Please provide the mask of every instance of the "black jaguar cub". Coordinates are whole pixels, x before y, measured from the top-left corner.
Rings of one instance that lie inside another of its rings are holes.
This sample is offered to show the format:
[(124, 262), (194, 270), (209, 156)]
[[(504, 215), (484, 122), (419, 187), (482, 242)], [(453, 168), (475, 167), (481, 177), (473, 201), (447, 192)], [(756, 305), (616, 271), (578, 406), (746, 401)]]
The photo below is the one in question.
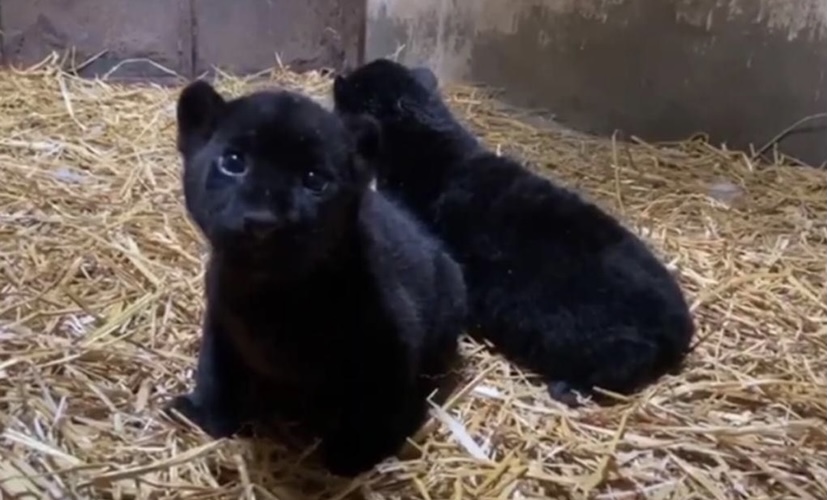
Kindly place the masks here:
[(363, 472), (397, 451), (426, 418), (427, 398), (456, 359), (457, 341), (465, 322), (465, 290), (460, 268), (414, 219), (369, 186), (374, 176), (363, 157), (376, 150), (380, 131), (371, 118), (352, 117), (344, 121), (303, 95), (284, 91), (258, 92), (227, 101), (209, 84), (198, 80), (183, 90), (177, 105), (178, 148), (183, 160), (184, 199), (188, 213), (210, 244), (210, 255), (205, 279), (206, 307), (194, 391), (176, 398), (169, 404), (214, 437), (233, 436), (246, 422), (259, 423), (282, 417), (298, 422), (322, 439), (322, 460), (332, 473), (349, 476)]
[(382, 125), (383, 143), (376, 165), (379, 189), (405, 204), (445, 243), (463, 269), (469, 296), (469, 323), (472, 335), (486, 338), (510, 359), (543, 375), (553, 398), (576, 405), (573, 390), (591, 395), (595, 385), (618, 393), (630, 393), (679, 366), (687, 353), (695, 329), (685, 298), (675, 279), (640, 239), (592, 203), (530, 171), (511, 158), (500, 157), (485, 148), (453, 115), (440, 95), (436, 76), (427, 67), (411, 68), (380, 58), (334, 80), (334, 110), (344, 118), (368, 113)]

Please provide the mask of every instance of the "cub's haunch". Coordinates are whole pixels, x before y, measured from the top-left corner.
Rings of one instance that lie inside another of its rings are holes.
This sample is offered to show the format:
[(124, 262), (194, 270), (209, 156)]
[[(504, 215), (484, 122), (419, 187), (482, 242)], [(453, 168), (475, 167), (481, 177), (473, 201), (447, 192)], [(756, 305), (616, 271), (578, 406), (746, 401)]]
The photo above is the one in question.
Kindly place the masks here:
[(379, 190), (402, 202), (441, 239), (463, 268), (469, 296), (469, 323), (472, 335), (485, 337), (508, 358), (543, 375), (552, 397), (575, 405), (572, 390), (591, 394), (593, 386), (627, 394), (678, 368), (687, 353), (695, 328), (682, 292), (673, 276), (640, 239), (595, 205), (527, 169), (514, 160), (493, 154), (459, 123), (440, 96), (437, 77), (427, 68), (410, 68), (381, 58), (335, 79), (333, 93), (336, 112), (344, 117), (369, 114), (381, 124), (383, 141), (376, 163)]
[(290, 417), (322, 439), (321, 456), (327, 468), (335, 474), (353, 476), (395, 453), (426, 418), (426, 399), (457, 358), (457, 341), (465, 322), (465, 290), (460, 268), (411, 216), (368, 186), (374, 177), (367, 160), (378, 148), (379, 128), (371, 118), (354, 117), (344, 120), (304, 96), (284, 91), (259, 92), (227, 101), (209, 84), (200, 80), (183, 89), (177, 105), (178, 148), (183, 160), (183, 182), (186, 211), (209, 242), (210, 253), (205, 280), (206, 302), (194, 391), (177, 397), (169, 404), (215, 438), (233, 435), (245, 424)]

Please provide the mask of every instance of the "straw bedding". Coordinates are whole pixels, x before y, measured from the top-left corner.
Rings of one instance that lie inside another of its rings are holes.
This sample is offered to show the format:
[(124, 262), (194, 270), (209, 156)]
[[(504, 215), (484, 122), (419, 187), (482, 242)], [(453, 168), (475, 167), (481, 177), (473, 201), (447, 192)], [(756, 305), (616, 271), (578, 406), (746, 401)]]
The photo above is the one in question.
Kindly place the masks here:
[[(231, 441), (214, 441), (158, 415), (160, 404), (191, 384), (200, 322), (203, 244), (184, 214), (174, 144), (174, 103), (179, 88), (124, 86), (76, 79), (48, 65), (23, 72), (0, 73), (0, 455), (0, 497), (31, 493), (33, 498), (317, 498), (424, 499), (655, 498), (827, 498), (827, 369), (825, 275), (827, 180), (824, 170), (791, 166), (792, 160), (756, 161), (748, 154), (717, 149), (700, 140), (658, 146), (590, 138), (516, 119), (478, 89), (446, 88), (453, 107), (491, 145), (518, 155), (564, 184), (580, 189), (641, 233), (678, 272), (694, 307), (701, 340), (682, 375), (668, 377), (636, 396), (609, 408), (567, 409), (549, 400), (543, 388), (482, 346), (467, 342), (462, 346), (468, 362), (461, 388), (410, 446), (405, 460), (388, 459), (376, 472), (354, 481), (330, 480), (278, 452)], [(330, 81), (314, 72), (301, 76), (278, 69), (267, 80), (324, 97)], [(233, 95), (250, 89), (253, 83), (225, 77), (219, 87)]]

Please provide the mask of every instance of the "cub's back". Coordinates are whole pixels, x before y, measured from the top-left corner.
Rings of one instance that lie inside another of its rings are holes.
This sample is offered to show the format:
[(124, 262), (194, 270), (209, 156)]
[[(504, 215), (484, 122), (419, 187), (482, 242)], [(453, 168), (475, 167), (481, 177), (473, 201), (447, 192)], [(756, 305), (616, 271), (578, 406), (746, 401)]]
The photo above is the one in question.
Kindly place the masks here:
[[(498, 247), (500, 252), (507, 250), (529, 252), (533, 257), (554, 260), (571, 255), (572, 246), (577, 246), (578, 254), (602, 252), (607, 247), (622, 242), (634, 236), (616, 220), (574, 192), (556, 185), (547, 179), (526, 169), (514, 160), (486, 153), (457, 164), (451, 171), (450, 180), (433, 206), (432, 222), (439, 230), (440, 235), (453, 246), (471, 249), (476, 253), (484, 254), (498, 251), (488, 246)], [(554, 248), (570, 247), (558, 255)]]
[(577, 304), (584, 300), (597, 300), (603, 294), (621, 294), (644, 290), (647, 295), (669, 302), (681, 301), (681, 295), (671, 274), (642, 240), (595, 204), (539, 175), (529, 171), (512, 159), (484, 153), (454, 167), (448, 186), (434, 205), (432, 224), (466, 269), (469, 285), (485, 285), (478, 281), (495, 280), (500, 287), (514, 280), (525, 284), (524, 293), (542, 285), (544, 299)]

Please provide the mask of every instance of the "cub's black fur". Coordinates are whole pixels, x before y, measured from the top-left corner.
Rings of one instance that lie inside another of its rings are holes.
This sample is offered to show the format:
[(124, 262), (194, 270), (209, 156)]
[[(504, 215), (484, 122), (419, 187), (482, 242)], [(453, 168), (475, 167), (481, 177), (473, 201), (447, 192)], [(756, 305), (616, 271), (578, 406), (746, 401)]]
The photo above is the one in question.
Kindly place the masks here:
[(207, 83), (199, 80), (184, 89), (178, 100), (178, 148), (182, 157), (186, 210), (211, 245), (206, 280), (206, 307), (194, 392), (176, 397), (170, 405), (214, 437), (231, 436), (247, 422), (261, 423), (275, 417), (291, 419), (322, 438), (321, 455), (326, 467), (335, 474), (352, 477), (397, 451), (425, 419), (428, 397), (457, 358), (457, 341), (464, 325), (466, 301), (461, 269), (415, 219), (368, 186), (374, 176), (361, 155), (377, 150), (379, 127), (371, 118), (341, 119), (306, 97), (288, 92), (260, 92), (227, 101)]
[(486, 338), (507, 357), (543, 375), (553, 398), (576, 405), (573, 390), (592, 395), (593, 386), (627, 394), (639, 389), (666, 372), (676, 371), (687, 353), (695, 329), (685, 299), (675, 279), (642, 241), (595, 205), (520, 166), (515, 160), (493, 154), (456, 120), (440, 96), (437, 78), (428, 68), (411, 68), (380, 58), (334, 80), (334, 110), (344, 118), (367, 112), (382, 125), (383, 143), (377, 162), (379, 189), (402, 201), (440, 237), (463, 268), (469, 296), (469, 321), (472, 335)]

